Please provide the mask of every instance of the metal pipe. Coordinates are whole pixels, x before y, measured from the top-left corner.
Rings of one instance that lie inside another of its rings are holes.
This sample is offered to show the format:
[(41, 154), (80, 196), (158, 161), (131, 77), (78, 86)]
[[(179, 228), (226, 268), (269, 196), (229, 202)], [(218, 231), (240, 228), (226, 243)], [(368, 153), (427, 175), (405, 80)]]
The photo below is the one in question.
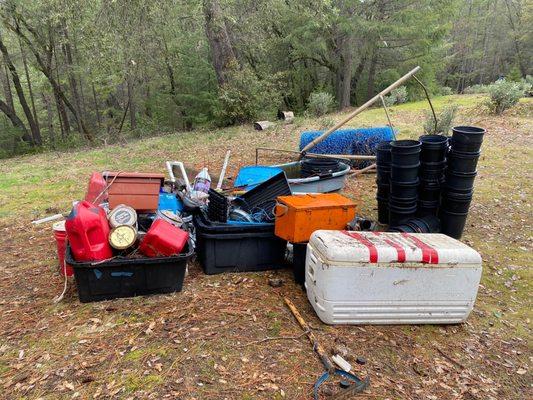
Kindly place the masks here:
[[(326, 154), (308, 153), (304, 156), (312, 158), (332, 158), (336, 159), (341, 158), (353, 160), (367, 160), (374, 161), (376, 158), (376, 156), (370, 155), (348, 155), (330, 154)], [(300, 151), (280, 149), (265, 147), (256, 147), (256, 165), (258, 164), (259, 150), (262, 150), (276, 152), (281, 152), (293, 154), (300, 154)]]
[(435, 111), (433, 106), (428, 92), (427, 89), (423, 83), (414, 75), (413, 76), (413, 77), (418, 84), (422, 87), (424, 91), (432, 112), (434, 118), (435, 124), (435, 134), (437, 134), (438, 122)]
[(187, 192), (191, 192), (192, 188), (189, 180), (183, 163), (178, 161), (172, 161), (174, 162), (167, 161), (166, 164), (167, 170), (171, 179), (171, 180), (174, 184), (176, 181), (175, 175), (174, 175), (172, 166), (178, 166), (181, 172), (186, 188)]
[(219, 178), (216, 188), (217, 190), (221, 189), (226, 171), (229, 160), (229, 159), (231, 152), (229, 149), (226, 154), (221, 172)]
[(388, 122), (388, 124), (391, 130), (394, 140), (396, 140), (396, 137), (393, 126), (391, 121), (385, 101), (383, 96), (380, 96), (380, 99), (386, 115)]

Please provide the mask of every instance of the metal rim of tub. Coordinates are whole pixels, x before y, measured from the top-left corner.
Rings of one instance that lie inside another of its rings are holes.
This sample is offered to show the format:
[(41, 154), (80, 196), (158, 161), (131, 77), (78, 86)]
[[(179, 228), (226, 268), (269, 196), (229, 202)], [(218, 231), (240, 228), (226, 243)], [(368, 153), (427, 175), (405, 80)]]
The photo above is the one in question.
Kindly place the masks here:
[[(320, 177), (320, 176), (309, 177), (305, 178), (288, 178), (288, 182), (290, 185), (294, 185), (310, 183), (322, 180), (326, 180), (338, 177), (344, 176), (350, 171), (351, 167), (347, 164), (340, 162), (339, 165), (343, 168), (339, 171), (335, 172), (330, 175)], [(275, 167), (282, 168), (288, 166), (299, 164), (302, 162), (300, 161), (296, 161), (290, 163), (274, 165), (271, 167)]]

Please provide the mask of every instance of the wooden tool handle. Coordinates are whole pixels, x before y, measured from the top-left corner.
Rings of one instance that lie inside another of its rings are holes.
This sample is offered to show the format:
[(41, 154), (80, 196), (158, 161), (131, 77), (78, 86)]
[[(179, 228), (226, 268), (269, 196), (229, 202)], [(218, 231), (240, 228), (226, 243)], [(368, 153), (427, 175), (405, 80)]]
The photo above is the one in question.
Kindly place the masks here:
[(309, 340), (313, 346), (314, 351), (317, 353), (325, 368), (330, 372), (334, 370), (335, 368), (332, 362), (329, 358), (325, 350), (318, 341), (308, 325), (294, 305), (287, 297), (284, 297), (284, 300), (290, 310), (302, 328), (305, 332)]

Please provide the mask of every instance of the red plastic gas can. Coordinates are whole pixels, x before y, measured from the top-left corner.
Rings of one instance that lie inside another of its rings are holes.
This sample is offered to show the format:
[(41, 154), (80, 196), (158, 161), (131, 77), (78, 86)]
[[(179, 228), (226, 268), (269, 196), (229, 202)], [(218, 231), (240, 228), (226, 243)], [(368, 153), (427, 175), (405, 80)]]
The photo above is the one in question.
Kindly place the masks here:
[(149, 257), (159, 257), (176, 255), (180, 253), (183, 249), (188, 240), (189, 236), (188, 232), (181, 229), (162, 219), (156, 219), (148, 231), (140, 244), (139, 249), (143, 254)]
[(106, 187), (106, 182), (101, 173), (97, 172), (93, 172), (90, 178), (86, 195), (84, 200), (94, 204), (96, 199), (98, 205), (107, 199), (107, 193), (102, 193)]
[(75, 205), (67, 219), (65, 225), (67, 235), (72, 250), (73, 256), (76, 261), (98, 261), (107, 259), (113, 256), (112, 250), (108, 240), (110, 230), (105, 211), (100, 207), (94, 205), (86, 201), (82, 201)]

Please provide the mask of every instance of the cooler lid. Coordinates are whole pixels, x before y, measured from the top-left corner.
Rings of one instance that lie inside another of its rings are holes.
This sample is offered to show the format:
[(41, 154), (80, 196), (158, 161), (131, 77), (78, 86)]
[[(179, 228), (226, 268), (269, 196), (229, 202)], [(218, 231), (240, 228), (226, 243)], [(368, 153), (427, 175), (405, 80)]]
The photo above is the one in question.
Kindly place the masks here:
[(297, 210), (315, 209), (337, 207), (354, 207), (355, 203), (351, 200), (337, 193), (326, 193), (322, 194), (310, 194), (286, 196), (278, 196), (277, 201)]
[(313, 233), (310, 240), (310, 245), (315, 248), (317, 252), (321, 254), (325, 262), (344, 263), (351, 265), (355, 263), (419, 263), (440, 265), (461, 264), (480, 264), (482, 260), (478, 252), (457, 240), (443, 234), (400, 233), (386, 232), (363, 232), (318, 230)]

